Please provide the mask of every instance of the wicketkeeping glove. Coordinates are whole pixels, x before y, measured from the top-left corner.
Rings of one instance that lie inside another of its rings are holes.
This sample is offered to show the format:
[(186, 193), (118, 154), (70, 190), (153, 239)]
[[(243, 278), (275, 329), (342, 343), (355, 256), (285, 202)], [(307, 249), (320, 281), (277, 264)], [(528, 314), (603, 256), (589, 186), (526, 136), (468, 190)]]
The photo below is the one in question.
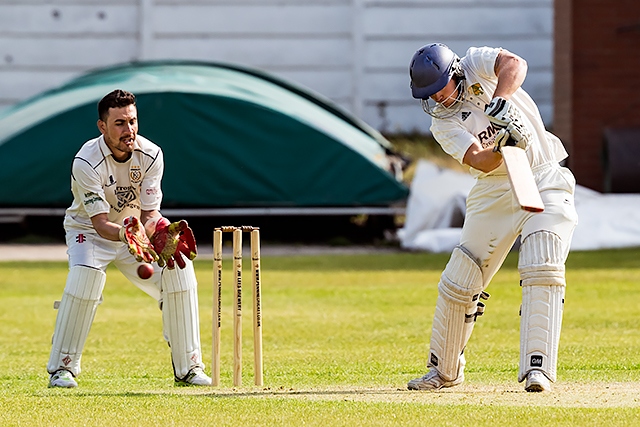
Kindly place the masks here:
[(124, 219), (123, 225), (119, 232), (119, 239), (127, 245), (130, 253), (135, 257), (138, 262), (145, 262), (150, 263), (159, 259), (138, 218), (133, 216)]
[(150, 239), (159, 257), (158, 263), (161, 267), (166, 264), (169, 269), (173, 269), (177, 263), (179, 268), (185, 268), (186, 264), (183, 255), (192, 261), (197, 255), (197, 251), (195, 239), (192, 230), (188, 225), (187, 221), (181, 220), (171, 224), (167, 218), (161, 217), (154, 223), (147, 226), (147, 233), (152, 235)]

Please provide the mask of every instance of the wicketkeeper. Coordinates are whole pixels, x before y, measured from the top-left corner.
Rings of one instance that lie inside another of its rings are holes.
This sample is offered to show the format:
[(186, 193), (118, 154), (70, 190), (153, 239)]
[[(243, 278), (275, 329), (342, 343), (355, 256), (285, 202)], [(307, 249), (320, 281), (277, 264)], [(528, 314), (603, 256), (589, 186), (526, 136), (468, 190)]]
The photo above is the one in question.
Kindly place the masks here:
[[(414, 55), (410, 64), (411, 91), (414, 98), (420, 99), (424, 110), (432, 117), (431, 132), (443, 150), (464, 165), (477, 180), (467, 199), (465, 219), (460, 244), (454, 250), (441, 276), (433, 323), (427, 374), (408, 383), (408, 389), (435, 390), (463, 383), (465, 362), (464, 351), (477, 318), (484, 310), (485, 290), (519, 235), (521, 240), (518, 268), (520, 273), (522, 292), (519, 382), (526, 380), (525, 390), (535, 392), (550, 390), (550, 383), (556, 380), (557, 358), (565, 291), (565, 264), (577, 218), (574, 203), (575, 179), (569, 170), (558, 164), (568, 156), (561, 141), (546, 130), (536, 104), (521, 87), (527, 72), (527, 64), (522, 58), (504, 49), (486, 47), (469, 49), (462, 59), (446, 46), (438, 43), (422, 46)], [(513, 194), (502, 159), (501, 146), (513, 145), (525, 151), (544, 205), (544, 212), (532, 213), (521, 209)]]
[[(197, 252), (194, 236), (186, 221), (171, 223), (159, 213), (162, 198), (161, 183), (164, 168), (162, 151), (158, 146), (138, 134), (137, 108), (134, 94), (116, 89), (98, 103), (98, 127), (102, 135), (85, 143), (73, 159), (71, 179), (71, 187), (74, 199), (72, 205), (67, 209), (64, 222), (69, 261), (69, 272), (57, 316), (48, 366), (50, 387), (77, 387), (76, 377), (80, 374), (82, 352), (105, 286), (107, 266), (112, 263), (136, 286), (158, 301), (162, 314), (164, 336), (170, 347), (176, 385), (211, 385), (211, 379), (205, 374), (201, 356), (197, 286), (196, 278), (192, 262)], [(146, 281), (137, 276), (137, 270), (141, 262), (153, 263), (155, 273)]]

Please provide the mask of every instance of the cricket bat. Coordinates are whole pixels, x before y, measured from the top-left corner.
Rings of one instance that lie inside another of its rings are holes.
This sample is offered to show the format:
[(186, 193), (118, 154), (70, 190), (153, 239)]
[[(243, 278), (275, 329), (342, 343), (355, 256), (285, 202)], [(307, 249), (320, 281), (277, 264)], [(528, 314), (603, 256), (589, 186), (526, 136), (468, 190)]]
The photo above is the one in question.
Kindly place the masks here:
[(532, 172), (525, 151), (520, 148), (509, 146), (503, 146), (501, 151), (511, 186), (521, 209), (532, 212), (540, 212), (544, 211), (544, 205), (539, 192)]

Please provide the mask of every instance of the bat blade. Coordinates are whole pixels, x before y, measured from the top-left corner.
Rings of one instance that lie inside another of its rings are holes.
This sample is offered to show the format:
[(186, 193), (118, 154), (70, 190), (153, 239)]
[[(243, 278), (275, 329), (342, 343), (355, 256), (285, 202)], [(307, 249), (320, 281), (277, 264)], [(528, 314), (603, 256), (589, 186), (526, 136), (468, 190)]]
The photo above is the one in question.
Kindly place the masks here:
[(504, 146), (501, 150), (506, 167), (509, 179), (514, 193), (521, 209), (532, 212), (540, 212), (544, 211), (544, 204), (542, 200), (527, 158), (525, 151), (519, 148), (510, 146)]

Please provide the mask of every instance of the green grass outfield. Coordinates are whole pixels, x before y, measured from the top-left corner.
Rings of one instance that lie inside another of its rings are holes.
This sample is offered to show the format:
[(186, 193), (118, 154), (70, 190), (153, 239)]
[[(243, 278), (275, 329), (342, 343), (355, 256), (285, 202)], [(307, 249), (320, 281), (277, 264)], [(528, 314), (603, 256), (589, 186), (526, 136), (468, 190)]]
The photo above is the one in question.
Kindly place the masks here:
[[(640, 249), (572, 253), (568, 260), (566, 305), (561, 342), (558, 378), (552, 393), (529, 394), (516, 382), (519, 348), (519, 315), (520, 294), (515, 253), (511, 255), (488, 289), (492, 296), (468, 346), (465, 384), (442, 392), (407, 392), (406, 382), (424, 373), (438, 278), (449, 256), (411, 253), (270, 257), (262, 258), (265, 387), (253, 387), (250, 275), (247, 269), (244, 292), (244, 387), (231, 387), (232, 334), (230, 261), (226, 263), (223, 300), (222, 388), (174, 388), (169, 352), (161, 333), (161, 316), (155, 302), (127, 282), (119, 272), (110, 269), (104, 296), (86, 345), (78, 389), (48, 389), (46, 367), (56, 313), (51, 306), (61, 295), (67, 271), (66, 262), (0, 262), (0, 425), (5, 426), (346, 426), (467, 426), (634, 426), (640, 424)], [(195, 262), (199, 282), (201, 330), (205, 363), (211, 366), (212, 262), (203, 259)]]

